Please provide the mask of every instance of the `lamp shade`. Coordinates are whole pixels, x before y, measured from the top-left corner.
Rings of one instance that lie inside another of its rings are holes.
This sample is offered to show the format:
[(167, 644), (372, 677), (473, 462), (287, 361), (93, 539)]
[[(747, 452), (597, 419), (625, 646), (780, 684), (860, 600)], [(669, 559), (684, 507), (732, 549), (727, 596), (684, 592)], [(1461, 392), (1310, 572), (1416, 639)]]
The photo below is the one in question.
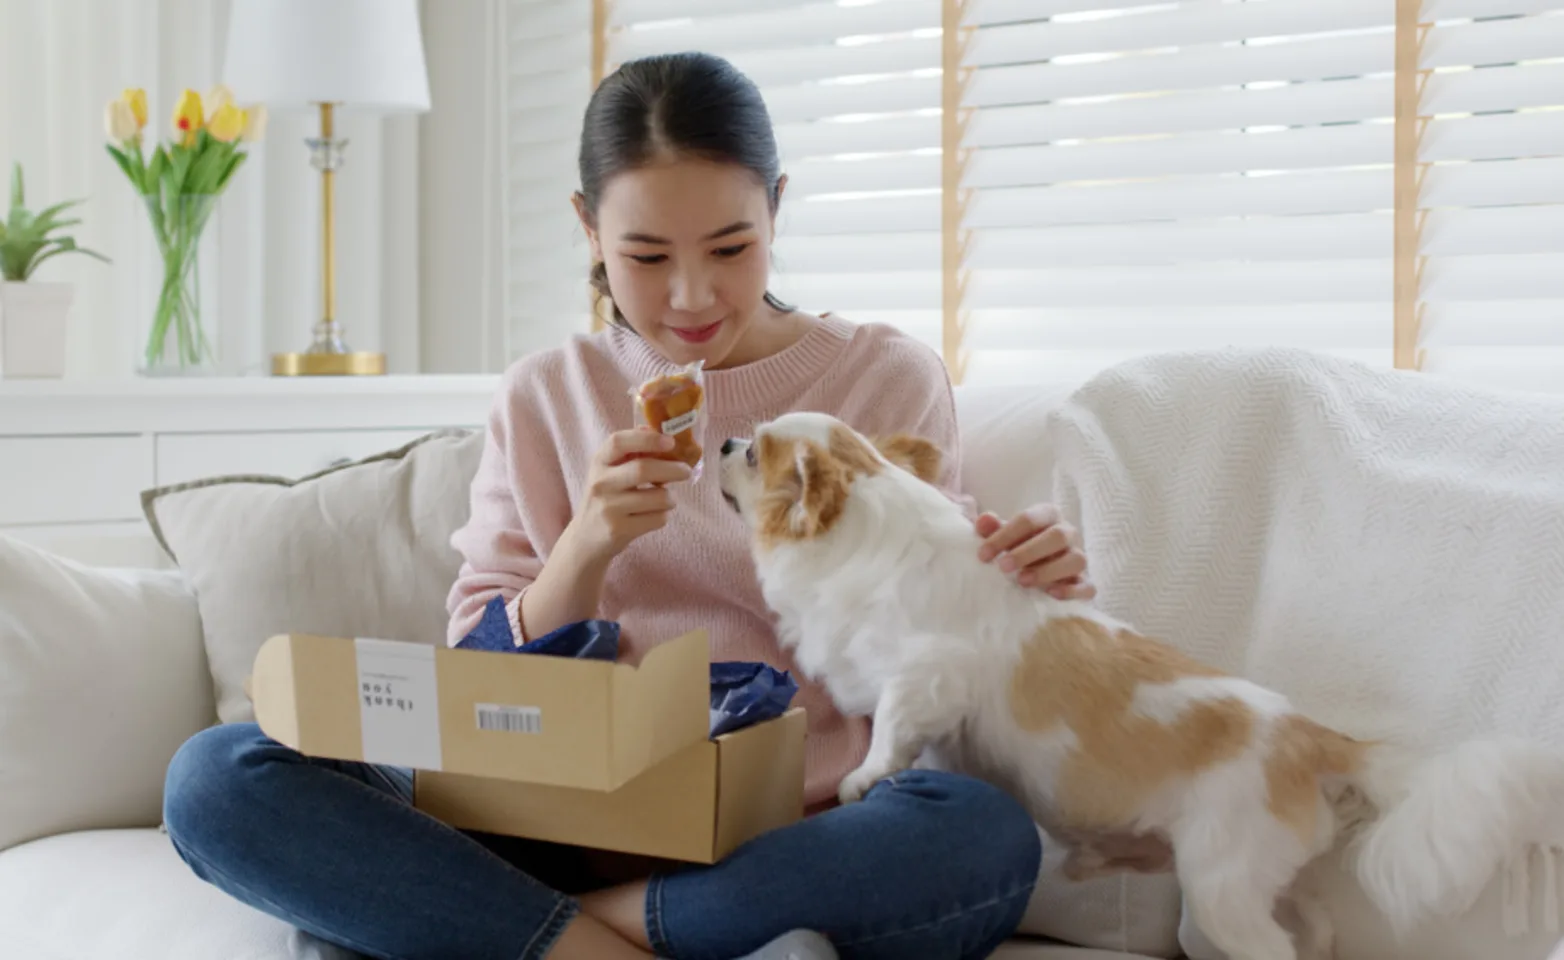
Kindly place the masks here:
[(241, 101), (258, 101), (280, 110), (311, 108), (321, 103), (339, 104), (347, 109), (383, 113), (428, 111), (430, 100), (417, 0), (232, 0), (223, 79)]

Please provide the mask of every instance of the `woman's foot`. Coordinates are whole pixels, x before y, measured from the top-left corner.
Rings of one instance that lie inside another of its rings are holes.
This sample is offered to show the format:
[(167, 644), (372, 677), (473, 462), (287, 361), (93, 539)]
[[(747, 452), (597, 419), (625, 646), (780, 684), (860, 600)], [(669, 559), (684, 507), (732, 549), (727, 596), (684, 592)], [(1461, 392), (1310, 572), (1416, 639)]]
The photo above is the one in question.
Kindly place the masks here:
[(795, 930), (781, 936), (755, 952), (739, 960), (838, 960), (838, 954), (824, 936), (809, 930)]

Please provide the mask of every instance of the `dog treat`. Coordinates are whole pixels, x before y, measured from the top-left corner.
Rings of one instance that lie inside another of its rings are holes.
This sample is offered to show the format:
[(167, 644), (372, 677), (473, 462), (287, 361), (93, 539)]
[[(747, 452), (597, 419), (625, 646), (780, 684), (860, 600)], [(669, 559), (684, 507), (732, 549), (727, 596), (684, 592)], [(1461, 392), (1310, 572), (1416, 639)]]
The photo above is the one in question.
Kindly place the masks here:
[(698, 479), (703, 461), (703, 449), (698, 437), (704, 425), (704, 390), (702, 376), (703, 363), (699, 361), (675, 373), (651, 379), (643, 383), (633, 392), (639, 422), (674, 438), (676, 445), (666, 458), (683, 461), (690, 466)]

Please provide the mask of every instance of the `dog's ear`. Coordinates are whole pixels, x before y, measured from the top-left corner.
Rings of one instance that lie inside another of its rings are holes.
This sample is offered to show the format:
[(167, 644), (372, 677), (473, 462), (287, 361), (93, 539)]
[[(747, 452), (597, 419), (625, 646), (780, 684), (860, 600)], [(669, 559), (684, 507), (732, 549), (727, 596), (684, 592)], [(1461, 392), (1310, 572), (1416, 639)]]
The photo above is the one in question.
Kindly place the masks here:
[(891, 463), (907, 470), (925, 482), (932, 484), (937, 483), (942, 464), (943, 457), (939, 448), (926, 439), (908, 435), (896, 435), (875, 440), (875, 447)]
[(828, 530), (840, 514), (847, 498), (849, 481), (843, 466), (826, 448), (806, 440), (781, 441), (762, 435), (757, 445), (765, 492), (762, 501), (762, 530), (768, 536), (776, 539), (795, 540), (816, 536)]
[(795, 503), (789, 519), (794, 533), (800, 537), (809, 537), (823, 533), (830, 528), (842, 511), (848, 495), (849, 479), (841, 463), (828, 451), (810, 441), (801, 441), (794, 444), (794, 460), (796, 481), (798, 485)]

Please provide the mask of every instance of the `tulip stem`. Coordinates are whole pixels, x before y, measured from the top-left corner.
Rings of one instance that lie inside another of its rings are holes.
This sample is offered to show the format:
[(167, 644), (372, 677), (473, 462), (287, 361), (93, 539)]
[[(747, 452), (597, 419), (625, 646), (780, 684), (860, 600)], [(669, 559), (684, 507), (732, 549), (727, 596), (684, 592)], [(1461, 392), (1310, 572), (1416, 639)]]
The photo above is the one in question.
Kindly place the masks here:
[[(151, 370), (172, 359), (181, 368), (198, 365), (212, 358), (211, 346), (201, 321), (199, 255), (199, 242), (217, 198), (210, 194), (176, 194), (169, 197), (166, 210), (161, 207), (158, 193), (147, 196), (149, 212), (163, 263), (163, 277), (145, 357), (146, 366)], [(170, 327), (175, 335), (173, 358), (168, 356)]]

